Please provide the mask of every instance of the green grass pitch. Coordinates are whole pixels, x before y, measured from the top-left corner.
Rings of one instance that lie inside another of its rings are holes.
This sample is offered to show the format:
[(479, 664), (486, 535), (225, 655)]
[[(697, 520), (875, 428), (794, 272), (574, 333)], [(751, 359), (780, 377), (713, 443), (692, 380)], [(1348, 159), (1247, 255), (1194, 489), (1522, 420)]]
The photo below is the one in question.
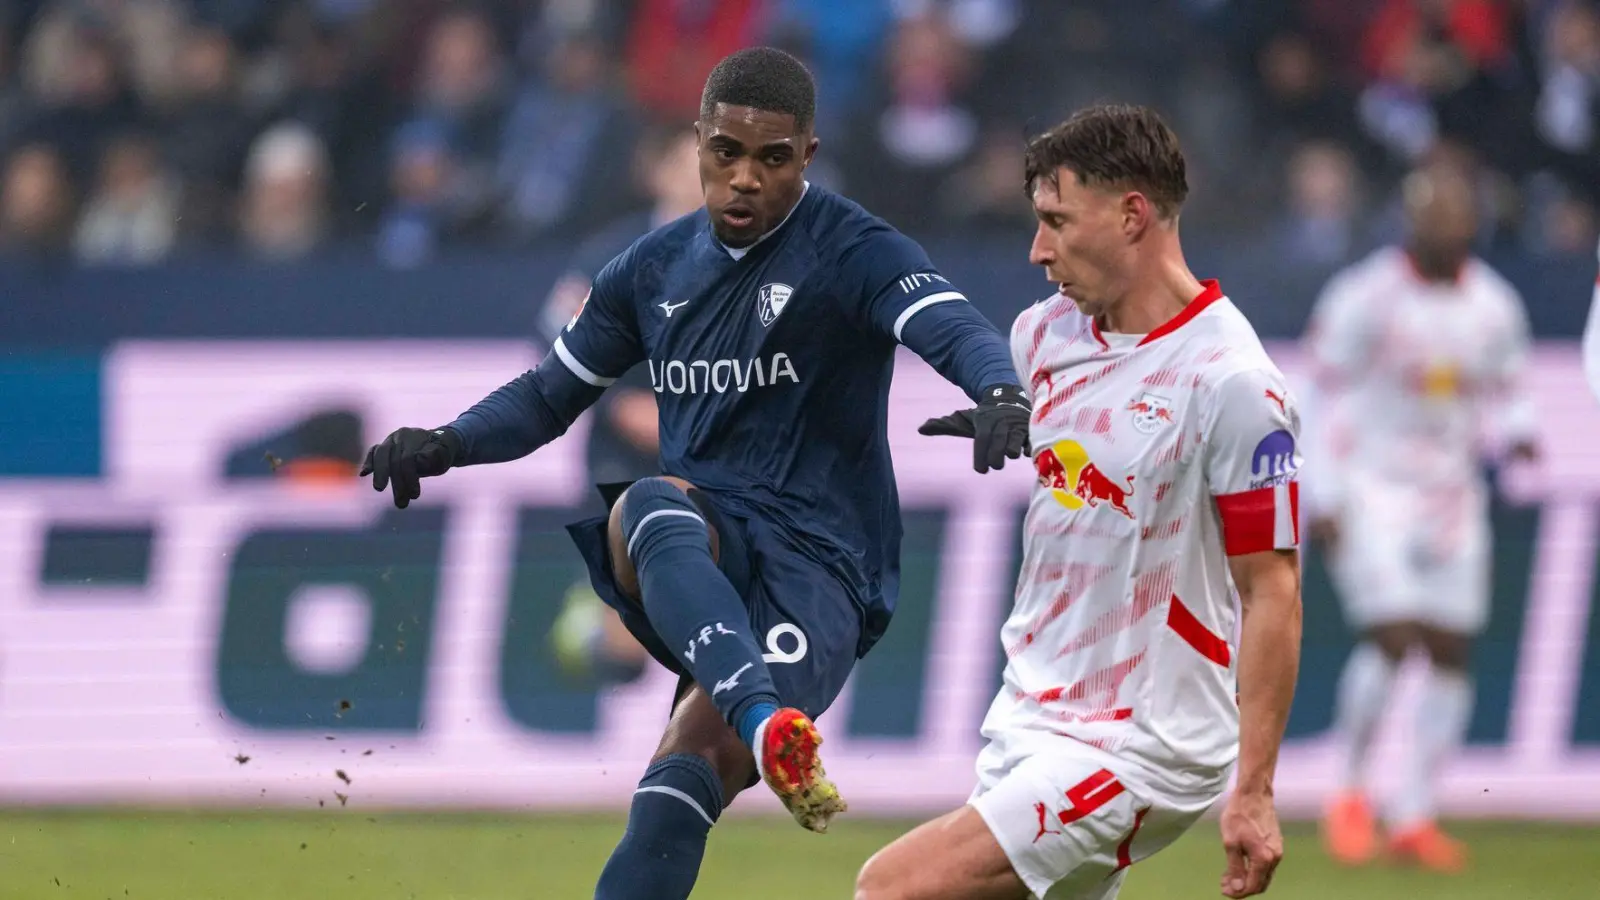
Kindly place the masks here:
[[(584, 900), (622, 827), (621, 817), (606, 815), (505, 815), (369, 813), (353, 807), (312, 813), (254, 812), (0, 811), (0, 898), (7, 900), (285, 900), (292, 897), (343, 900)], [(1289, 827), (1286, 860), (1268, 896), (1289, 900), (1503, 900), (1509, 898), (1584, 900), (1600, 897), (1600, 828), (1500, 823), (1459, 826), (1476, 856), (1472, 873), (1454, 878), (1381, 867), (1352, 872), (1333, 867), (1319, 852), (1312, 829), (1302, 824)], [(695, 898), (702, 900), (817, 898), (849, 900), (855, 871), (871, 853), (912, 823), (845, 818), (826, 836), (810, 835), (786, 820), (734, 817), (715, 830)], [(1121, 896), (1127, 900), (1214, 898), (1222, 859), (1213, 822), (1204, 822), (1180, 843), (1134, 868)]]

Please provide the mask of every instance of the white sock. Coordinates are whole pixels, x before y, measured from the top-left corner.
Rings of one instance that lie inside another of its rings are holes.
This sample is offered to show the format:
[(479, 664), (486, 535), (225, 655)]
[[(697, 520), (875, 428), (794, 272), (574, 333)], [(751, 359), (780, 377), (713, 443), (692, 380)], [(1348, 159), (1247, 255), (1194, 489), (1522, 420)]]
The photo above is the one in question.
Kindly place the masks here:
[(1343, 671), (1338, 690), (1335, 729), (1345, 754), (1344, 790), (1364, 791), (1366, 760), (1377, 726), (1386, 706), (1397, 669), (1374, 643), (1363, 641), (1352, 652)]
[(764, 783), (765, 777), (762, 757), (765, 744), (764, 737), (765, 733), (773, 717), (769, 716), (754, 729), (752, 745), (754, 749), (753, 753), (759, 777)]
[(1390, 824), (1396, 830), (1431, 821), (1436, 814), (1434, 789), (1438, 771), (1463, 743), (1470, 721), (1474, 703), (1474, 686), (1469, 676), (1457, 670), (1442, 670), (1435, 667), (1430, 669), (1421, 695), (1414, 734), (1403, 769), (1403, 783), (1391, 811)]

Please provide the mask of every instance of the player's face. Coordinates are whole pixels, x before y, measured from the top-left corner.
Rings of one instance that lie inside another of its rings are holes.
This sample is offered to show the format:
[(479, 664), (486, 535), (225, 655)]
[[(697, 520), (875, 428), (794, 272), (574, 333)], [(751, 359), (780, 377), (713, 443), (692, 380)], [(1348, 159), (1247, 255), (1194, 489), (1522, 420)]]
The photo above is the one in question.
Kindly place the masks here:
[(1074, 301), (1086, 315), (1100, 315), (1124, 290), (1127, 245), (1124, 236), (1121, 194), (1083, 186), (1072, 171), (1060, 168), (1057, 183), (1041, 178), (1034, 188), (1033, 199), (1034, 211), (1039, 223), (1030, 253), (1030, 262), (1044, 267), (1048, 279), (1056, 283), (1060, 292)]
[(1424, 264), (1439, 271), (1452, 271), (1469, 254), (1477, 232), (1477, 213), (1472, 184), (1464, 178), (1447, 172), (1428, 176), (1408, 186), (1411, 195), (1407, 197), (1412, 229), (1412, 250)]
[(700, 177), (712, 226), (717, 238), (730, 247), (748, 246), (780, 223), (799, 200), (803, 187), (803, 175), (819, 143), (808, 129), (797, 129), (795, 116), (718, 103), (710, 117), (698, 123)]

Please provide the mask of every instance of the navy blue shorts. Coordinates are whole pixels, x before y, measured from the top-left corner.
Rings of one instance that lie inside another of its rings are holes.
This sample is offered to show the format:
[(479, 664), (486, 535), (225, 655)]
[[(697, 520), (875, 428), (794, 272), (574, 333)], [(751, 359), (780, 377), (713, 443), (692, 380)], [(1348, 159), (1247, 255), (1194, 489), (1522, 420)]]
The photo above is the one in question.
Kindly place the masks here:
[[(743, 600), (757, 641), (762, 646), (781, 704), (797, 708), (814, 719), (826, 710), (840, 693), (856, 661), (862, 618), (846, 586), (793, 540), (759, 518), (741, 516), (718, 506), (710, 493), (696, 489), (690, 497), (720, 537), (718, 565)], [(655, 632), (640, 605), (621, 594), (612, 574), (606, 518), (586, 519), (566, 527), (586, 563), (594, 590), (606, 604), (617, 611), (626, 627), (658, 662), (681, 677), (676, 702), (693, 684), (683, 663)], [(618, 486), (600, 486), (609, 506), (616, 498)]]

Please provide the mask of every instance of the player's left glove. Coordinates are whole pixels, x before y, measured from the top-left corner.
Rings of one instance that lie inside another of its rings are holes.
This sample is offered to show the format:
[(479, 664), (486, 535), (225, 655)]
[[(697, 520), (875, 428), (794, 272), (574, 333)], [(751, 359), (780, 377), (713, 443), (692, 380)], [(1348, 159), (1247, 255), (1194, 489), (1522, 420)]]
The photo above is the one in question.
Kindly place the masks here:
[(406, 508), (411, 500), (420, 498), (420, 478), (440, 475), (452, 467), (462, 451), (461, 439), (450, 429), (399, 428), (381, 443), (369, 449), (359, 476), (373, 475), (373, 489), (380, 492), (392, 485), (394, 502), (397, 508)]
[(1006, 458), (1016, 459), (1032, 453), (1028, 443), (1031, 405), (1023, 389), (1016, 385), (995, 385), (982, 390), (983, 398), (977, 407), (926, 421), (918, 430), (920, 434), (931, 436), (941, 435), (971, 438), (974, 442), (974, 469), (980, 473), (1003, 468)]

